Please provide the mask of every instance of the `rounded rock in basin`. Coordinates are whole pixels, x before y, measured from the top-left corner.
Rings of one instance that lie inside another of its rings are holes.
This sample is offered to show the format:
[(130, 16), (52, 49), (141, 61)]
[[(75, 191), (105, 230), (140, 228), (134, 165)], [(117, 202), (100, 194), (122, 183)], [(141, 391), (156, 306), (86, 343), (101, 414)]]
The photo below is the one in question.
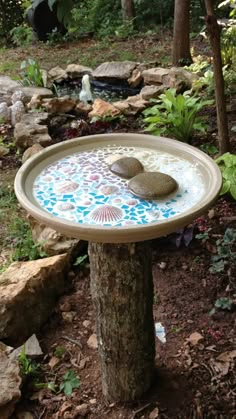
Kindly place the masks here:
[(144, 199), (155, 199), (163, 197), (170, 194), (176, 190), (178, 186), (177, 182), (170, 176), (166, 174), (159, 172), (149, 172), (145, 173), (141, 173), (131, 179), (128, 184), (129, 189), (134, 195)]
[(144, 168), (141, 162), (137, 159), (133, 157), (124, 157), (117, 160), (112, 164), (110, 166), (110, 170), (115, 174), (123, 178), (128, 179), (129, 179), (135, 176), (144, 171)]

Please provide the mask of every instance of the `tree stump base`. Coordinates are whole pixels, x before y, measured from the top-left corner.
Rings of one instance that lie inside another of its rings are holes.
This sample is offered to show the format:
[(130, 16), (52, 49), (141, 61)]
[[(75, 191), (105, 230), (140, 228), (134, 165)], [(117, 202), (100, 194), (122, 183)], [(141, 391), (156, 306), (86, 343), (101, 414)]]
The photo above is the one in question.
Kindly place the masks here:
[(103, 394), (109, 400), (120, 402), (132, 401), (142, 396), (150, 387), (154, 369), (155, 347), (155, 339), (153, 313), (153, 287), (151, 257), (151, 250), (149, 242), (128, 244), (111, 244), (89, 243), (89, 249), (91, 276), (91, 292), (96, 311), (98, 349), (101, 369)]

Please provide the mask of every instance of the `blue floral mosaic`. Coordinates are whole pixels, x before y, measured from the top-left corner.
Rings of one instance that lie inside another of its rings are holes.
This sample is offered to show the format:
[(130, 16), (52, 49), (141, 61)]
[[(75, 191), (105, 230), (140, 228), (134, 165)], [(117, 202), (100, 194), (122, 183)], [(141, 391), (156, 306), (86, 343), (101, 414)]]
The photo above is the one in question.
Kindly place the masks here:
[[(34, 185), (34, 196), (41, 207), (56, 217), (82, 224), (90, 224), (104, 226), (121, 226), (150, 224), (159, 220), (168, 219), (186, 211), (199, 201), (200, 201), (204, 193), (204, 186), (198, 169), (188, 161), (168, 154), (137, 147), (124, 147), (112, 145), (106, 147), (73, 154), (55, 162), (44, 169), (36, 179)], [(160, 171), (168, 174), (176, 180), (179, 186), (173, 194), (162, 200), (151, 201), (138, 198), (131, 194), (127, 187), (128, 181), (113, 174), (109, 169), (109, 165), (116, 159), (126, 156), (137, 157), (142, 163), (146, 171)]]

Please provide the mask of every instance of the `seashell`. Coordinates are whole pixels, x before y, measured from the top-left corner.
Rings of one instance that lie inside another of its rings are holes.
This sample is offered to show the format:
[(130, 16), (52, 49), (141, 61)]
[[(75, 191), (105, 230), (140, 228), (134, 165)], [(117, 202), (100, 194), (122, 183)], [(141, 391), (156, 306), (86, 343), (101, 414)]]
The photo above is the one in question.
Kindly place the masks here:
[(56, 193), (61, 194), (65, 194), (73, 192), (79, 188), (79, 184), (76, 183), (71, 181), (67, 181), (69, 182), (64, 182), (56, 186), (55, 191)]
[(65, 203), (60, 203), (57, 205), (57, 209), (60, 211), (67, 211), (71, 210), (75, 208), (74, 205), (68, 202), (63, 202)]
[(111, 205), (104, 205), (94, 209), (90, 215), (90, 216), (93, 221), (104, 224), (106, 223), (113, 222), (120, 220), (123, 216), (123, 212), (121, 209)]
[(120, 189), (116, 186), (112, 185), (104, 185), (100, 190), (103, 195), (111, 195), (117, 192)]

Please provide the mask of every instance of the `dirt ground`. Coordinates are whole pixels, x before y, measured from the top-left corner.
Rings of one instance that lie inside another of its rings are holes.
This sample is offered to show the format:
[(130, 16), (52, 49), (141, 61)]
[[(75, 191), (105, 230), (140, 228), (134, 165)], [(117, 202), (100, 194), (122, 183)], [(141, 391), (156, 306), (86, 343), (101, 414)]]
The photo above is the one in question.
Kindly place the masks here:
[[(67, 370), (73, 369), (80, 378), (81, 386), (73, 391), (72, 396), (56, 395), (45, 389), (38, 391), (30, 389), (25, 394), (25, 400), (18, 408), (32, 412), (34, 418), (54, 419), (82, 417), (77, 414), (77, 407), (84, 403), (88, 405), (88, 413), (86, 417), (90, 419), (133, 419), (137, 418), (190, 419), (231, 419), (236, 418), (235, 393), (236, 387), (233, 359), (236, 355), (235, 350), (235, 311), (216, 310), (214, 315), (209, 314), (216, 300), (223, 296), (235, 295), (235, 269), (229, 267), (227, 273), (219, 275), (209, 273), (209, 263), (211, 255), (209, 244), (204, 244), (199, 240), (194, 239), (188, 247), (182, 245), (178, 248), (174, 245), (175, 235), (152, 241), (154, 293), (154, 322), (161, 322), (166, 331), (166, 343), (161, 343), (156, 337), (156, 368), (150, 392), (137, 402), (131, 405), (122, 405), (106, 402), (102, 396), (97, 350), (89, 348), (87, 343), (88, 339), (95, 331), (95, 321), (89, 286), (89, 267), (70, 273), (68, 280), (68, 294), (61, 298), (53, 315), (38, 336), (45, 355), (42, 362), (43, 381), (60, 381)], [(214, 228), (214, 234), (220, 234), (226, 226), (221, 209), (223, 201), (219, 201), (214, 210), (214, 218), (204, 217), (205, 222)], [(53, 369), (52, 367), (55, 356), (55, 349), (62, 346), (66, 351)], [(235, 213), (235, 204), (227, 203), (228, 214)], [(195, 338), (195, 332), (201, 334)], [(211, 251), (215, 251), (212, 243)]]

